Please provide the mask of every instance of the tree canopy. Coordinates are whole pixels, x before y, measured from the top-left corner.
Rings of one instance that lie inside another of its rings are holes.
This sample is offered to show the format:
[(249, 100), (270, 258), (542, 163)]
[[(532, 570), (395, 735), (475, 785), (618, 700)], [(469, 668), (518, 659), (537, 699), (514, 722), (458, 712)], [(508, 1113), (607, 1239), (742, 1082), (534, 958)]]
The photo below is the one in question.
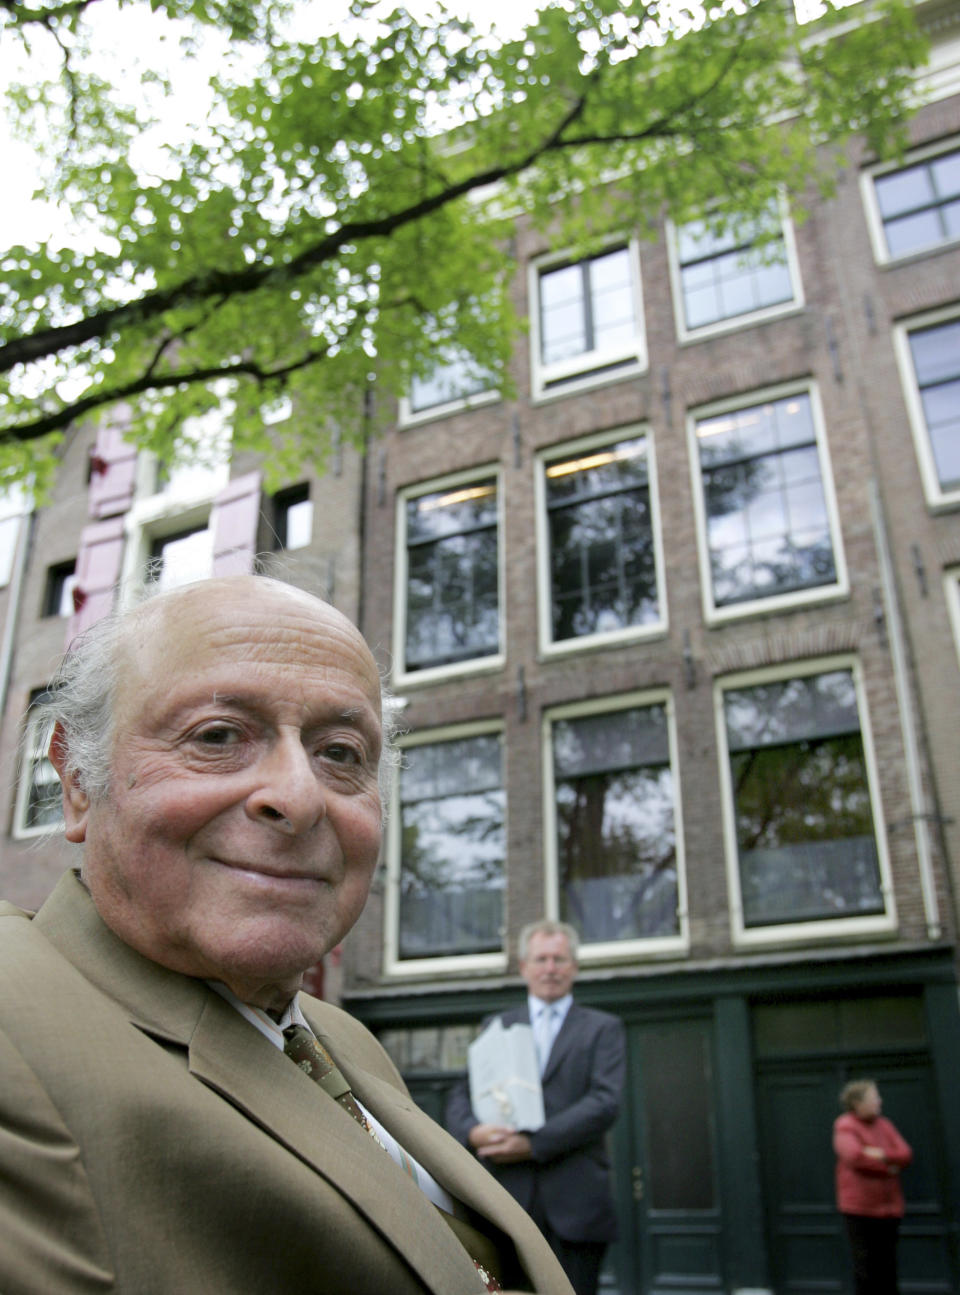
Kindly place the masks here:
[[(356, 440), (370, 411), (369, 389), (399, 396), (454, 343), (501, 377), (518, 328), (509, 300), (511, 228), (522, 217), (550, 229), (554, 246), (584, 248), (613, 230), (652, 231), (662, 216), (760, 216), (783, 188), (796, 208), (805, 194), (830, 190), (849, 136), (860, 133), (879, 156), (900, 145), (915, 70), (925, 56), (909, 0), (875, 0), (799, 26), (785, 0), (717, 0), (712, 6), (675, 0), (566, 0), (546, 5), (521, 35), (503, 39), (435, 3), (427, 17), (374, 0), (354, 0), (338, 29), (318, 34), (303, 23), (311, 5), (278, 0), (110, 0), (114, 11), (146, 9), (202, 77), (211, 40), (222, 53), (210, 83), (209, 110), (193, 130), (171, 134), (146, 164), (136, 149), (145, 132), (162, 124), (173, 89), (142, 48), (143, 67), (106, 74), (96, 60), (96, 32), (109, 0), (0, 0), (0, 60), (26, 68), (6, 97), (13, 128), (39, 152), (44, 196), (63, 212), (62, 234), (48, 245), (0, 248), (0, 466), (9, 476), (49, 463), (66, 429), (123, 401), (135, 439), (165, 455), (187, 417), (227, 408), (235, 448), (264, 448), (269, 437), (299, 459), (321, 454), (329, 429)], [(33, 67), (53, 50), (58, 66), (46, 81)]]

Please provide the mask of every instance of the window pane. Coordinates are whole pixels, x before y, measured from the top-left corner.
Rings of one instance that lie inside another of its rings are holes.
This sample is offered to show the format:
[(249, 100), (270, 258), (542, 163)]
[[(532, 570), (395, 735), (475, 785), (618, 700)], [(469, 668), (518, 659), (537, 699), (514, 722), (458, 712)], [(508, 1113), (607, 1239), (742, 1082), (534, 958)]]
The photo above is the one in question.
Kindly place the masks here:
[(809, 398), (804, 394), (703, 420), (697, 425), (714, 603), (718, 607), (835, 582), (836, 563)]
[(407, 500), (408, 571), (407, 604), (406, 666), (409, 671), (495, 654), (499, 648), (498, 561), (498, 534), (496, 483), (486, 482)]
[(712, 1098), (713, 1088), (708, 1027), (697, 1022), (648, 1026), (639, 1033), (640, 1061), (643, 1089), (642, 1105), (647, 1172), (648, 1208), (656, 1211), (675, 1210), (679, 1211), (712, 1210), (716, 1205), (716, 1180)]
[(638, 438), (545, 466), (549, 534), (553, 637), (554, 641), (656, 622), (660, 615), (654, 541), (647, 470), (645, 438)]
[(544, 365), (556, 364), (574, 356), (614, 349), (636, 337), (637, 326), (628, 249), (621, 248), (572, 265), (542, 272), (539, 278), (541, 337), (541, 360)]
[(63, 822), (61, 782), (52, 764), (44, 754), (38, 754), (32, 758), (29, 776), (30, 782), (24, 818), (24, 827), (29, 828), (54, 827)]
[(490, 374), (479, 369), (467, 354), (452, 356), (448, 361), (438, 363), (431, 373), (421, 378), (417, 377), (412, 379), (410, 391), (410, 407), (413, 412), (421, 412), (434, 407), (471, 396), (491, 389), (493, 382)]
[(744, 921), (746, 927), (883, 913), (884, 907), (869, 791), (851, 672), (841, 672), (729, 691), (724, 700), (729, 743)]
[(942, 489), (955, 489), (960, 483), (960, 320), (914, 331), (909, 336), (926, 428), (929, 436), (939, 482)]
[(505, 793), (502, 786), (500, 736), (491, 734), (408, 748), (400, 778), (401, 830), (399, 951), (402, 959), (500, 950), (502, 921), (505, 847)]
[(693, 222), (677, 231), (677, 243), (686, 327), (691, 330), (722, 319), (735, 318), (766, 307), (791, 300), (794, 295), (779, 218), (772, 212), (764, 225), (777, 232), (774, 238), (757, 246), (758, 226), (729, 228), (722, 234), (711, 233), (704, 222)]
[(211, 574), (213, 558), (212, 534), (206, 527), (154, 541), (151, 550), (151, 578), (157, 582), (161, 590), (166, 590), (206, 578)]
[(960, 151), (955, 151), (874, 179), (875, 193), (884, 226), (889, 254), (896, 257), (939, 244), (958, 235), (960, 227), (956, 219), (955, 201), (960, 194)]
[(553, 731), (560, 907), (562, 918), (575, 925), (585, 943), (676, 935), (678, 930), (676, 849), (673, 775), (669, 764), (665, 707), (659, 705), (554, 722)]

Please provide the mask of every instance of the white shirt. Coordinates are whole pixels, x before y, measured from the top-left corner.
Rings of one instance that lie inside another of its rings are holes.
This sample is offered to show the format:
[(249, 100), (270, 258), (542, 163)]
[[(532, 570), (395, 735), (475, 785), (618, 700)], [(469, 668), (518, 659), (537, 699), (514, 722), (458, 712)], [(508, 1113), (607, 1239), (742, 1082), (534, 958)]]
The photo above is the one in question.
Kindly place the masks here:
[[(542, 1039), (542, 1043), (538, 1044), (538, 1052), (541, 1074), (545, 1067), (554, 1043), (573, 1001), (572, 993), (554, 1001), (546, 1001), (528, 994), (528, 1009), (535, 1040)], [(545, 1038), (541, 1034), (541, 1020), (545, 1013), (551, 1013), (548, 1030)]]

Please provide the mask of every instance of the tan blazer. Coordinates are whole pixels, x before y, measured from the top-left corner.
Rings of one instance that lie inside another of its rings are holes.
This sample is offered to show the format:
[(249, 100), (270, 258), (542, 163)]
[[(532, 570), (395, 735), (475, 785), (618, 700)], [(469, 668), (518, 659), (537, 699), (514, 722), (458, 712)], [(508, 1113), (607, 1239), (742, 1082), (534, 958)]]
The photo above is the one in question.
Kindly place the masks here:
[[(478, 1295), (482, 1288), (472, 1263), (433, 1205), (359, 1126), (205, 983), (167, 970), (133, 952), (105, 926), (75, 876), (69, 872), (34, 919), (9, 905), (0, 905), (0, 1287), (4, 1295), (57, 1295), (110, 1290), (132, 1295), (424, 1295)], [(501, 1246), (515, 1260), (509, 1281), (544, 1295), (571, 1295), (571, 1288), (540, 1233), (492, 1176), (412, 1102), (393, 1064), (371, 1034), (344, 1012), (304, 996), (301, 1006), (364, 1104), (453, 1195), (504, 1234)]]

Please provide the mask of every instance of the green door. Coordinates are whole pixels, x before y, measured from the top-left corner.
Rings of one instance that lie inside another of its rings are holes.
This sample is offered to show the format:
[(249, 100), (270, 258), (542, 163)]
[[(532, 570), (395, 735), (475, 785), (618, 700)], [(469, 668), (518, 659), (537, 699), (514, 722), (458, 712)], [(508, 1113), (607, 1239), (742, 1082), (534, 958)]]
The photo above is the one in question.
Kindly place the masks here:
[(901, 1295), (949, 1295), (956, 1290), (951, 1262), (950, 1226), (945, 1211), (931, 1066), (921, 1058), (899, 1060), (870, 1054), (831, 1060), (808, 1058), (761, 1063), (758, 1076), (760, 1133), (769, 1248), (777, 1295), (849, 1295), (853, 1288), (845, 1236), (835, 1205), (831, 1129), (839, 1110), (836, 1096), (847, 1078), (869, 1076), (877, 1080), (887, 1114), (914, 1149), (914, 1162), (902, 1176), (908, 1211), (900, 1232), (899, 1265)]
[(722, 1221), (717, 1176), (713, 1097), (712, 1026), (708, 1017), (627, 1025), (628, 1079), (624, 1109), (611, 1138), (621, 1221), (621, 1240), (611, 1249), (605, 1269), (603, 1290), (623, 1295), (656, 1295), (681, 1291), (686, 1295), (705, 1295), (723, 1290)]

